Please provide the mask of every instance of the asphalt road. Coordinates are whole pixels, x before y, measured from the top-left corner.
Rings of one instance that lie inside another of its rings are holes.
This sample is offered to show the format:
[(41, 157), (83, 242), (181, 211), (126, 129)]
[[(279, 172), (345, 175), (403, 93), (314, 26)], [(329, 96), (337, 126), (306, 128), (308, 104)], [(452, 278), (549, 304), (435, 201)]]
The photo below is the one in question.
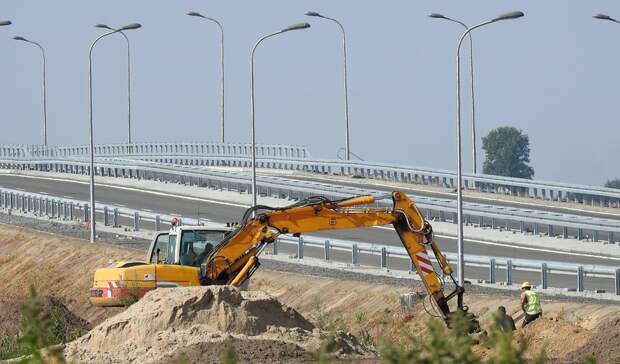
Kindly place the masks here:
[[(191, 200), (176, 196), (156, 196), (145, 191), (126, 190), (112, 187), (98, 186), (96, 190), (96, 199), (99, 203), (116, 205), (179, 216), (205, 218), (217, 222), (231, 222), (239, 220), (246, 208), (232, 204)], [(567, 262), (589, 264), (620, 265), (620, 258), (610, 258), (573, 253), (544, 251), (503, 244), (466, 240), (465, 249), (468, 254)], [(43, 179), (20, 176), (0, 175), (0, 187), (81, 200), (89, 200), (88, 184)], [(365, 228), (363, 229), (343, 230), (310, 234), (329, 238), (350, 240), (389, 245), (402, 246), (395, 232), (385, 228)], [(586, 289), (600, 288), (613, 291), (613, 281), (608, 279), (586, 278)], [(575, 287), (577, 278), (571, 276), (563, 276), (551, 275), (551, 282), (560, 287)], [(456, 239), (440, 235), (436, 238), (442, 250), (449, 252), (456, 252)], [(538, 273), (514, 272), (514, 281), (526, 279), (538, 282), (540, 278)], [(488, 276), (486, 269), (468, 268), (465, 275), (473, 274), (477, 278), (484, 278)], [(502, 270), (497, 272), (497, 280), (504, 280), (505, 275)], [(406, 262), (395, 262), (399, 268), (407, 266)]]

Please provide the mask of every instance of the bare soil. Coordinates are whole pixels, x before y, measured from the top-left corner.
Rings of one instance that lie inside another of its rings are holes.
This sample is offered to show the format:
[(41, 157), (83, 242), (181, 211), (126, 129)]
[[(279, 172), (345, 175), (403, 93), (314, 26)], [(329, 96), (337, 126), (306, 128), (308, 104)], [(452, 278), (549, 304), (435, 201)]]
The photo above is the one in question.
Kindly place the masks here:
[(581, 358), (590, 356), (597, 358), (599, 362), (612, 363), (620, 363), (620, 319), (616, 318), (604, 325), (591, 335), (589, 339), (582, 345), (565, 357), (569, 361), (581, 360)]
[[(87, 300), (87, 290), (91, 286), (94, 269), (110, 265), (113, 261), (143, 259), (144, 252), (98, 243), (93, 245), (83, 241), (0, 224), (0, 290), (3, 294), (0, 303), (0, 331), (13, 336), (20, 325), (16, 303), (28, 296), (28, 286), (33, 283), (41, 296), (52, 297), (62, 304), (72, 313), (94, 325), (103, 324), (106, 319), (117, 320), (125, 314), (122, 309), (103, 309), (90, 306)], [(426, 331), (425, 325), (433, 312), (428, 302), (419, 301), (410, 311), (400, 311), (399, 295), (410, 290), (401, 286), (356, 281), (336, 277), (327, 278), (260, 269), (252, 278), (249, 290), (267, 293), (277, 299), (280, 315), (286, 316), (287, 309), (291, 309), (315, 328), (351, 332), (359, 342), (380, 344), (382, 340), (404, 342), (407, 333), (423, 338)], [(171, 345), (184, 345), (184, 352), (189, 361), (217, 362), (221, 356), (222, 345), (212, 345), (231, 336), (238, 354), (247, 362), (294, 362), (313, 361), (314, 357), (308, 348), (298, 341), (281, 338), (296, 332), (279, 315), (277, 320), (269, 314), (273, 306), (260, 306), (272, 301), (262, 296), (254, 308), (241, 309), (242, 304), (221, 303), (224, 316), (211, 316), (229, 319), (226, 314), (235, 314), (238, 321), (230, 327), (198, 324), (206, 339), (194, 342), (196, 335), (186, 330), (191, 330), (191, 311), (176, 310), (174, 314), (182, 316), (179, 326), (162, 336), (162, 340), (176, 340)], [(524, 341), (528, 346), (527, 354), (533, 358), (544, 348), (553, 363), (567, 363), (578, 362), (588, 356), (594, 355), (600, 363), (620, 363), (620, 305), (581, 303), (543, 299), (544, 316), (524, 329), (517, 330), (515, 342)], [(479, 315), (483, 327), (489, 327), (493, 313), (500, 304), (516, 317), (519, 312), (517, 288), (513, 295), (476, 294), (466, 293), (466, 301), (471, 311)], [(154, 320), (164, 327), (173, 311), (164, 309), (155, 319), (152, 312), (139, 312), (139, 305), (126, 311), (148, 320)], [(316, 340), (315, 329), (310, 330), (298, 321), (293, 320), (295, 328), (300, 326), (309, 341)], [(284, 327), (282, 334), (269, 331), (269, 327)], [(261, 317), (249, 323), (240, 324), (249, 317)], [(165, 362), (176, 357), (160, 358), (152, 362)], [(145, 351), (156, 342), (143, 342)], [(476, 349), (483, 356), (489, 354), (481, 347)], [(166, 291), (154, 291), (154, 298)], [(255, 330), (256, 335), (249, 335), (247, 329)], [(134, 330), (146, 330), (137, 325)], [(257, 307), (271, 307), (266, 311)]]
[[(408, 344), (407, 334), (422, 338), (426, 334), (426, 322), (432, 318), (433, 311), (427, 299), (419, 302), (410, 310), (400, 311), (399, 295), (410, 290), (387, 284), (364, 283), (330, 278), (308, 277), (303, 275), (259, 270), (252, 278), (250, 289), (264, 291), (278, 298), (314, 321), (319, 319), (329, 325), (345, 329), (360, 337), (368, 334), (378, 346), (383, 340), (400, 342), (404, 345)], [(596, 357), (598, 363), (620, 363), (620, 306), (611, 304), (590, 304), (548, 300), (542, 300), (544, 316), (521, 330), (522, 319), (515, 321), (518, 328), (514, 336), (515, 343), (526, 342), (526, 357), (534, 359), (543, 349), (551, 363), (577, 363), (590, 356)], [(514, 296), (496, 295), (466, 294), (465, 300), (472, 312), (479, 316), (483, 329), (491, 329), (493, 313), (502, 304), (513, 317), (519, 318), (519, 293), (515, 290)], [(483, 357), (489, 356), (490, 351), (479, 345), (474, 350)]]

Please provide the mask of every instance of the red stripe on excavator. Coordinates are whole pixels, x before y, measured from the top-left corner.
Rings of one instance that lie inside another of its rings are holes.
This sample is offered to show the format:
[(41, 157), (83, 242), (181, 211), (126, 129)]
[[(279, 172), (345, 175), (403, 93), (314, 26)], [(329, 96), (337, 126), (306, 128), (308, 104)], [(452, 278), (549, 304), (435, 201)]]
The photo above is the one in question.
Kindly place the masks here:
[(416, 253), (415, 257), (419, 259), (417, 260), (421, 262), (419, 263), (424, 263), (429, 265), (432, 266), (433, 264), (426, 253), (427, 252), (419, 252), (417, 253)]
[[(135, 296), (140, 297), (144, 296), (148, 291), (155, 289), (155, 287), (151, 288), (147, 288), (108, 288), (90, 289), (91, 296), (97, 297), (110, 298), (114, 298)], [(93, 295), (94, 291), (98, 293), (97, 295)], [(113, 286), (113, 284), (109, 282), (109, 286)]]
[(422, 262), (427, 264), (432, 265), (432, 263), (427, 254), (425, 253), (427, 252), (417, 252), (416, 255), (417, 259)]
[(423, 273), (430, 274), (434, 272), (434, 270), (429, 268), (428, 267), (421, 264), (420, 265), (420, 269), (421, 269)]
[(415, 254), (418, 261), (418, 265), (423, 274), (426, 275), (433, 273), (434, 273), (434, 269), (431, 261), (428, 257), (427, 253), (425, 251), (421, 251)]

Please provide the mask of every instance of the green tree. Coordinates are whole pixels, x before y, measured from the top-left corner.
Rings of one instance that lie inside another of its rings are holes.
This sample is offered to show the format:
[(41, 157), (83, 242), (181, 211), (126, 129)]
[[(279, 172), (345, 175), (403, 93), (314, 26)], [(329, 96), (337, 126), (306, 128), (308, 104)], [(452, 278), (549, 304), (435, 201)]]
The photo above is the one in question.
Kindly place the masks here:
[(232, 337), (228, 336), (223, 342), (224, 347), (223, 349), (221, 361), (224, 364), (234, 364), (238, 363), (238, 359), (237, 355), (235, 351), (234, 343)]
[(525, 345), (514, 346), (511, 333), (501, 331), (497, 322), (493, 325), (489, 339), (481, 344), (496, 350), (484, 360), (474, 353), (473, 348), (476, 342), (468, 333), (471, 327), (471, 322), (462, 314), (457, 312), (451, 320), (452, 329), (447, 330), (442, 323), (437, 320), (431, 320), (427, 323), (428, 335), (421, 337), (416, 333), (409, 333), (406, 337), (408, 343), (399, 343), (384, 341), (380, 348), (381, 355), (385, 364), (440, 364), (451, 363), (474, 364), (545, 364), (544, 350), (533, 360), (524, 358)]
[(545, 364), (546, 362), (544, 347), (534, 359), (525, 359), (524, 356), (527, 348), (526, 343), (523, 339), (516, 346), (513, 342), (513, 333), (509, 331), (505, 331), (501, 330), (502, 324), (500, 316), (496, 313), (493, 317), (494, 321), (494, 326), (491, 331), (489, 339), (486, 345), (495, 348), (495, 354), (489, 357), (486, 364)]
[(447, 363), (480, 364), (481, 360), (473, 351), (474, 340), (468, 334), (471, 323), (462, 313), (457, 311), (451, 321), (453, 329), (446, 331), (442, 322), (435, 320), (430, 320), (427, 324), (429, 335), (425, 338), (420, 338), (414, 333), (405, 333), (406, 339), (410, 342), (406, 344), (384, 341), (380, 347), (381, 355), (385, 363), (394, 364), (438, 364)]
[(19, 363), (29, 364), (54, 362), (55, 363), (65, 363), (61, 348), (57, 346), (50, 346), (59, 342), (58, 338), (59, 332), (64, 332), (50, 315), (43, 308), (43, 302), (38, 296), (34, 287), (30, 285), (30, 298), (20, 308), (22, 333), (18, 339), (18, 343), (22, 346), (25, 356)]
[(319, 364), (329, 364), (333, 362), (335, 357), (333, 353), (336, 348), (336, 344), (334, 335), (330, 334), (329, 336), (324, 339), (319, 348), (317, 356)]
[(487, 136), (482, 138), (483, 144), (483, 149), (486, 155), (483, 167), (483, 173), (494, 175), (514, 177), (531, 179), (534, 175), (534, 169), (527, 164), (530, 162), (530, 156), (529, 137), (520, 130), (513, 127), (499, 127), (489, 132)]
[(610, 188), (620, 189), (620, 178), (615, 178), (615, 179), (607, 181), (605, 184), (605, 187)]

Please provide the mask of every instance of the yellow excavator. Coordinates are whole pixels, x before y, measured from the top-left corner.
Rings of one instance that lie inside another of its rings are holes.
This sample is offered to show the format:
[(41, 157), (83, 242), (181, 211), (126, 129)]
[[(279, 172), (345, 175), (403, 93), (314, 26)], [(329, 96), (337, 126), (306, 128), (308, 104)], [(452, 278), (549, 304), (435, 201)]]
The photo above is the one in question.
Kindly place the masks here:
[[(328, 230), (393, 225), (428, 293), (444, 320), (449, 323), (451, 312), (448, 302), (457, 297), (456, 309), (467, 313), (467, 307), (463, 303), (464, 288), (452, 277), (453, 270), (433, 239), (432, 228), (409, 197), (402, 192), (396, 191), (386, 196), (361, 196), (334, 201), (320, 196), (307, 198), (284, 208), (261, 206), (252, 207), (246, 211), (241, 222), (235, 227), (220, 225), (196, 226), (173, 226), (169, 232), (156, 235), (148, 251), (145, 262), (120, 262), (113, 267), (98, 269), (95, 274), (93, 287), (89, 293), (91, 304), (98, 306), (118, 306), (126, 304), (127, 300), (140, 297), (150, 290), (160, 287), (223, 285), (239, 286), (248, 280), (259, 266), (259, 255), (282, 234), (292, 234), (296, 236), (305, 233)], [(378, 207), (375, 202), (390, 196), (393, 202), (393, 207)], [(448, 277), (455, 288), (446, 295), (443, 282)], [(428, 254), (430, 247), (442, 274), (436, 271)]]

